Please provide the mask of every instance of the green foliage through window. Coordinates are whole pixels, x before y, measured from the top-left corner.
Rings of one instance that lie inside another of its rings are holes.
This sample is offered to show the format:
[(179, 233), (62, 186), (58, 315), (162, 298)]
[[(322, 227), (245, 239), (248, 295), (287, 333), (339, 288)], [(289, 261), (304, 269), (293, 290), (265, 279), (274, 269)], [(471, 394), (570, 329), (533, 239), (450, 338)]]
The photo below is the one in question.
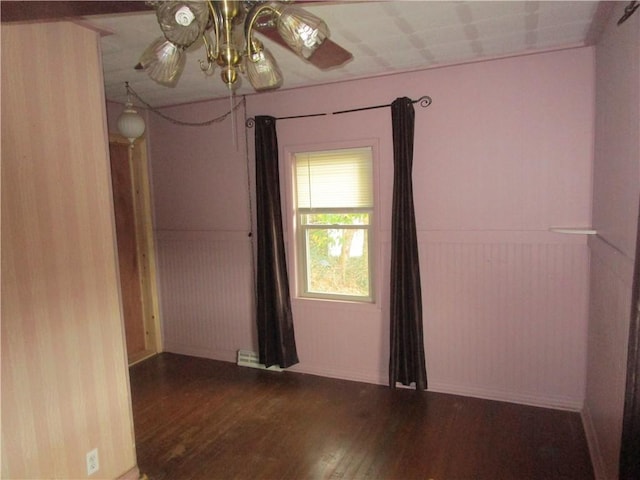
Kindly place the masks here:
[(352, 296), (369, 297), (369, 253), (368, 230), (360, 228), (339, 228), (337, 224), (346, 225), (367, 225), (369, 220), (369, 214), (350, 214), (338, 215), (332, 214), (327, 217), (340, 217), (341, 222), (333, 221), (324, 225), (332, 225), (332, 228), (322, 227), (306, 228), (307, 271), (308, 292), (331, 294), (339, 293)]

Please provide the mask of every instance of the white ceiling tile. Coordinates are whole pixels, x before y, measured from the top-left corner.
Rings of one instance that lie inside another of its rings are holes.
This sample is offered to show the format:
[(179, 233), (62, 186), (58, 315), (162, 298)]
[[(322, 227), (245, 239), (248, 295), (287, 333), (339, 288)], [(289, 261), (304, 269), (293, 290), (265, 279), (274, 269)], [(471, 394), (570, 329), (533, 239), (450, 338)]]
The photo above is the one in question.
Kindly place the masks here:
[[(487, 57), (530, 53), (532, 49), (557, 48), (582, 44), (596, 11), (598, 2), (588, 1), (542, 1), (389, 1), (304, 4), (303, 8), (323, 18), (332, 32), (332, 40), (350, 51), (354, 56), (353, 60), (344, 66), (323, 72), (297, 57), (288, 50), (265, 39), (265, 44), (273, 53), (285, 77), (284, 89), (428, 67), (433, 64), (449, 64)], [(187, 67), (176, 87), (168, 88), (156, 84), (143, 73), (133, 69), (144, 49), (161, 34), (154, 12), (140, 14), (90, 17), (85, 19), (102, 30), (111, 30), (113, 34), (102, 37), (103, 66), (107, 98), (116, 101), (125, 100), (124, 81), (129, 81), (139, 94), (155, 105), (166, 105), (228, 96), (228, 91), (216, 72), (212, 78), (205, 78), (197, 61), (205, 56), (202, 49), (187, 54)], [(252, 93), (246, 80), (237, 94)]]
[(538, 24), (540, 28), (574, 23), (577, 21), (582, 21), (590, 23), (594, 15), (597, 8), (597, 2), (583, 2), (577, 1), (575, 2), (548, 2), (552, 5), (545, 4), (540, 8)]
[(572, 44), (582, 44), (589, 28), (589, 25), (584, 23), (575, 23), (571, 24), (566, 24), (556, 27), (551, 27), (538, 30), (538, 41), (537, 46), (540, 48), (544, 48), (554, 46), (564, 45), (568, 46)]
[(463, 25), (457, 23), (457, 25), (421, 30), (415, 33), (417, 36), (424, 40), (427, 46), (444, 44), (449, 43), (456, 43), (466, 39)]
[(528, 48), (525, 40), (525, 36), (520, 32), (513, 32), (501, 36), (497, 36), (489, 38), (485, 38), (483, 41), (484, 54), (490, 57), (508, 55), (518, 51), (525, 52)]
[(465, 2), (468, 6), (473, 17), (473, 21), (476, 22), (489, 19), (495, 19), (507, 16), (511, 17), (524, 15), (526, 13), (525, 6), (526, 2), (520, 1), (468, 1), (470, 2)]
[(394, 35), (383, 38), (379, 38), (374, 41), (367, 44), (369, 46), (379, 55), (384, 55), (397, 54), (409, 51), (415, 50), (414, 46), (406, 35)]
[(486, 38), (500, 37), (507, 34), (522, 33), (525, 29), (525, 23), (524, 16), (503, 16), (481, 20), (474, 23), (481, 37)]
[(456, 43), (446, 43), (434, 45), (429, 49), (437, 59), (439, 64), (472, 59), (476, 57), (469, 43), (467, 42), (460, 42)]
[(453, 2), (441, 2), (437, 1), (433, 2), (415, 1), (417, 2), (393, 2), (403, 4), (398, 8), (402, 8), (403, 18), (412, 25), (415, 30), (421, 30), (459, 24), (459, 19), (455, 10)]

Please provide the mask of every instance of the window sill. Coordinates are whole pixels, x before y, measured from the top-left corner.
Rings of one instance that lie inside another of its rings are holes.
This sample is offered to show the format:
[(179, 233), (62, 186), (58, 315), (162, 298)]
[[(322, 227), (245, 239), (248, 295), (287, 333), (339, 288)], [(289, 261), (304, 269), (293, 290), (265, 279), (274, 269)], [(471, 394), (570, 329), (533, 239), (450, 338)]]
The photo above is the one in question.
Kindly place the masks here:
[(381, 311), (381, 305), (377, 302), (362, 302), (358, 301), (308, 297), (292, 297), (291, 301), (293, 305), (299, 304), (302, 307), (307, 308), (311, 307), (316, 308), (323, 308), (335, 310), (342, 310), (349, 309), (367, 311), (373, 311), (377, 312)]

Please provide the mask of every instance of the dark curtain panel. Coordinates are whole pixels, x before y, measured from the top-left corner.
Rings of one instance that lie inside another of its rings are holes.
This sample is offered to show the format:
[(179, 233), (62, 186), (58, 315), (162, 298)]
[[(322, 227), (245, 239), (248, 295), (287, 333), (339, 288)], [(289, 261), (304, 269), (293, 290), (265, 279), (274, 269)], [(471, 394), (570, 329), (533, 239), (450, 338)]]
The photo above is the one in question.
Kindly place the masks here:
[(427, 389), (427, 381), (423, 335), (421, 287), (412, 185), (412, 177), (414, 126), (415, 113), (411, 99), (405, 97), (396, 99), (391, 105), (392, 115), (394, 155), (394, 173), (392, 219), (390, 326), (390, 345), (389, 384), (394, 389), (397, 381), (405, 385), (415, 382), (417, 391)]
[(268, 366), (276, 365), (286, 368), (299, 362), (296, 349), (283, 235), (280, 196), (277, 137), (276, 132), (276, 119), (268, 116), (256, 116), (255, 121), (256, 184), (257, 221), (257, 258), (256, 315), (258, 334), (260, 362)]
[(627, 365), (627, 375), (620, 459), (620, 467), (619, 476), (620, 480), (635, 480), (640, 479), (640, 309), (640, 219), (639, 217), (637, 238), (632, 293), (631, 318), (629, 334)]

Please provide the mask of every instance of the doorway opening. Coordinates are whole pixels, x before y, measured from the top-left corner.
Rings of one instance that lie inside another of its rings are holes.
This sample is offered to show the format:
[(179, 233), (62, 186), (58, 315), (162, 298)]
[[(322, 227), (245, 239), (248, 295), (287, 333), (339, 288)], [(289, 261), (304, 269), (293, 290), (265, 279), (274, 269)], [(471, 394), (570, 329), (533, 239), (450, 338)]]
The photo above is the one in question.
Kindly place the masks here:
[(122, 304), (128, 363), (132, 365), (159, 353), (162, 349), (154, 242), (152, 220), (152, 211), (146, 145), (143, 138), (137, 141), (134, 148), (130, 148), (128, 140), (118, 135), (110, 135), (109, 144), (115, 220)]

